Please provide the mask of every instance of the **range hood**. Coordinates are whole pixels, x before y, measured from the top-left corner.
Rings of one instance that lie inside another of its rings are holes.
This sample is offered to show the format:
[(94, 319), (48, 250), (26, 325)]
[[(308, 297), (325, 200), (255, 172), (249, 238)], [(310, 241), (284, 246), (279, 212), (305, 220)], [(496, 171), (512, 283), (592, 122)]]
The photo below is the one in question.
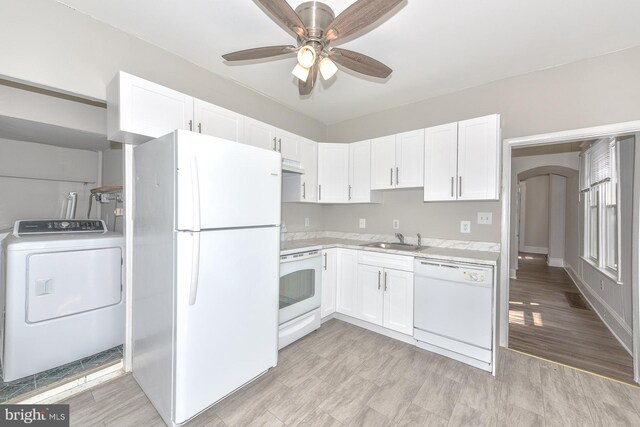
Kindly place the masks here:
[(282, 170), (283, 174), (296, 175), (301, 175), (305, 173), (305, 172), (300, 163), (300, 162), (288, 159), (282, 158)]

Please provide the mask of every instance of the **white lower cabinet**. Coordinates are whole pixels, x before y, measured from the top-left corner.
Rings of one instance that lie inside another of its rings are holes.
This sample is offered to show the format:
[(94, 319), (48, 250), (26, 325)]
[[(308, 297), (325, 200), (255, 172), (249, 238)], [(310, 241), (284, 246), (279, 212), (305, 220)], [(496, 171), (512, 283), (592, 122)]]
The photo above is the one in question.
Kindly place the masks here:
[(385, 268), (377, 266), (358, 264), (357, 293), (359, 308), (355, 317), (368, 322), (408, 335), (413, 335), (413, 273)]
[(325, 317), (333, 314), (336, 310), (337, 282), (337, 253), (338, 249), (328, 249), (322, 251), (322, 259), (323, 265), (322, 269), (321, 300), (321, 317)]
[(383, 327), (390, 329), (409, 335), (413, 335), (414, 285), (414, 274), (411, 272), (388, 269), (384, 269), (384, 302)]
[(357, 289), (358, 309), (355, 317), (368, 322), (381, 326), (383, 325), (383, 296), (382, 279), (383, 269), (376, 266), (372, 266), (359, 264), (357, 270)]
[(337, 269), (337, 285), (336, 312), (354, 317), (358, 317), (357, 315), (359, 306), (358, 302), (357, 289), (358, 251), (349, 249), (337, 249), (336, 263)]

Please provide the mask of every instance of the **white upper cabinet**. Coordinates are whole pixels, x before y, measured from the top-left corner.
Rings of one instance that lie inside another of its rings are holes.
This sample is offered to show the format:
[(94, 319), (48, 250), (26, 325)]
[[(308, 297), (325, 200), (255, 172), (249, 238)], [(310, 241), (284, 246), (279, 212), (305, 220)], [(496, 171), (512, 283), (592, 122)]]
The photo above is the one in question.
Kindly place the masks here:
[(349, 180), (349, 144), (321, 143), (318, 146), (318, 201), (321, 203), (344, 203), (348, 202)]
[(349, 144), (349, 190), (348, 199), (349, 203), (360, 203), (381, 202), (381, 194), (371, 192), (371, 142), (368, 140)]
[(500, 115), (492, 115), (426, 129), (425, 144), (424, 201), (461, 200), (497, 200), (499, 196), (499, 179)]
[(248, 117), (244, 117), (244, 129), (242, 142), (246, 144), (270, 150), (277, 151), (276, 128), (270, 125)]
[(411, 188), (423, 186), (424, 166), (424, 129), (408, 132), (396, 135), (396, 152), (395, 156), (396, 162), (396, 169), (395, 184), (396, 188)]
[(311, 140), (304, 138), (299, 138), (300, 165), (304, 170), (304, 174), (300, 175), (283, 175), (282, 202), (317, 202), (318, 174), (317, 143)]
[(263, 122), (245, 116), (244, 121), (244, 134), (241, 142), (258, 147), (280, 152), (283, 158), (298, 161), (300, 161), (299, 143), (301, 139), (298, 135), (282, 130)]
[(424, 179), (424, 187), (425, 201), (437, 201), (456, 200), (457, 196), (457, 157), (458, 123), (452, 123), (425, 129)]
[(395, 136), (385, 136), (387, 137), (376, 138), (371, 140), (371, 190), (377, 190), (395, 188), (395, 184), (396, 150), (396, 141)]
[(193, 124), (193, 97), (120, 71), (107, 87), (107, 136), (109, 140), (132, 144), (139, 144), (172, 132), (177, 129), (189, 129)]
[(424, 139), (424, 130), (420, 129), (391, 136), (373, 139), (371, 143), (372, 148), (371, 159), (371, 187), (375, 190), (421, 187), (423, 183)]
[(281, 153), (283, 158), (298, 161), (300, 161), (300, 141), (302, 138), (297, 135), (278, 129), (276, 129), (277, 150)]
[(194, 114), (193, 131), (237, 142), (241, 142), (244, 129), (244, 116), (210, 103), (195, 98), (194, 101)]
[(499, 170), (499, 115), (492, 115), (474, 119), (458, 122), (458, 200), (497, 200), (499, 192), (498, 184)]

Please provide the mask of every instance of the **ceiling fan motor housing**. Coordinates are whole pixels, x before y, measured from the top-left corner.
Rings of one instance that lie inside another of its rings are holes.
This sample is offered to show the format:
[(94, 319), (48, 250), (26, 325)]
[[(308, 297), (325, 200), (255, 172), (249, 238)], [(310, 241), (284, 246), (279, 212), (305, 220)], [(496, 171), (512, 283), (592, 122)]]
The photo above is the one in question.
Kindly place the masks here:
[(309, 39), (314, 40), (318, 40), (322, 39), (324, 31), (333, 21), (335, 17), (333, 10), (327, 5), (321, 2), (315, 1), (309, 1), (301, 4), (294, 10), (298, 15), (307, 29)]

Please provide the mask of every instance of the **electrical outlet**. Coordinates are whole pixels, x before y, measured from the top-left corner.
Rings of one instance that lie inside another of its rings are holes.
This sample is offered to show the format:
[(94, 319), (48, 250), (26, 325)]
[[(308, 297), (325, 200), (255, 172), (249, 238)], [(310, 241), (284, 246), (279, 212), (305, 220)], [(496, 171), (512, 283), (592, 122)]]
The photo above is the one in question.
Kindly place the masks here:
[(309, 227), (310, 226), (310, 222), (309, 218), (304, 218), (304, 225), (305, 227)]
[(490, 225), (492, 224), (492, 213), (488, 212), (479, 212), (477, 215), (477, 224)]
[(460, 224), (460, 232), (463, 233), (470, 233), (471, 231), (471, 221), (461, 221)]
[(400, 228), (399, 221), (400, 220), (394, 219), (392, 223), (393, 227), (393, 229), (395, 229), (396, 230)]
[(366, 227), (366, 219), (364, 218), (360, 218), (359, 221), (359, 228), (361, 229), (365, 229)]

